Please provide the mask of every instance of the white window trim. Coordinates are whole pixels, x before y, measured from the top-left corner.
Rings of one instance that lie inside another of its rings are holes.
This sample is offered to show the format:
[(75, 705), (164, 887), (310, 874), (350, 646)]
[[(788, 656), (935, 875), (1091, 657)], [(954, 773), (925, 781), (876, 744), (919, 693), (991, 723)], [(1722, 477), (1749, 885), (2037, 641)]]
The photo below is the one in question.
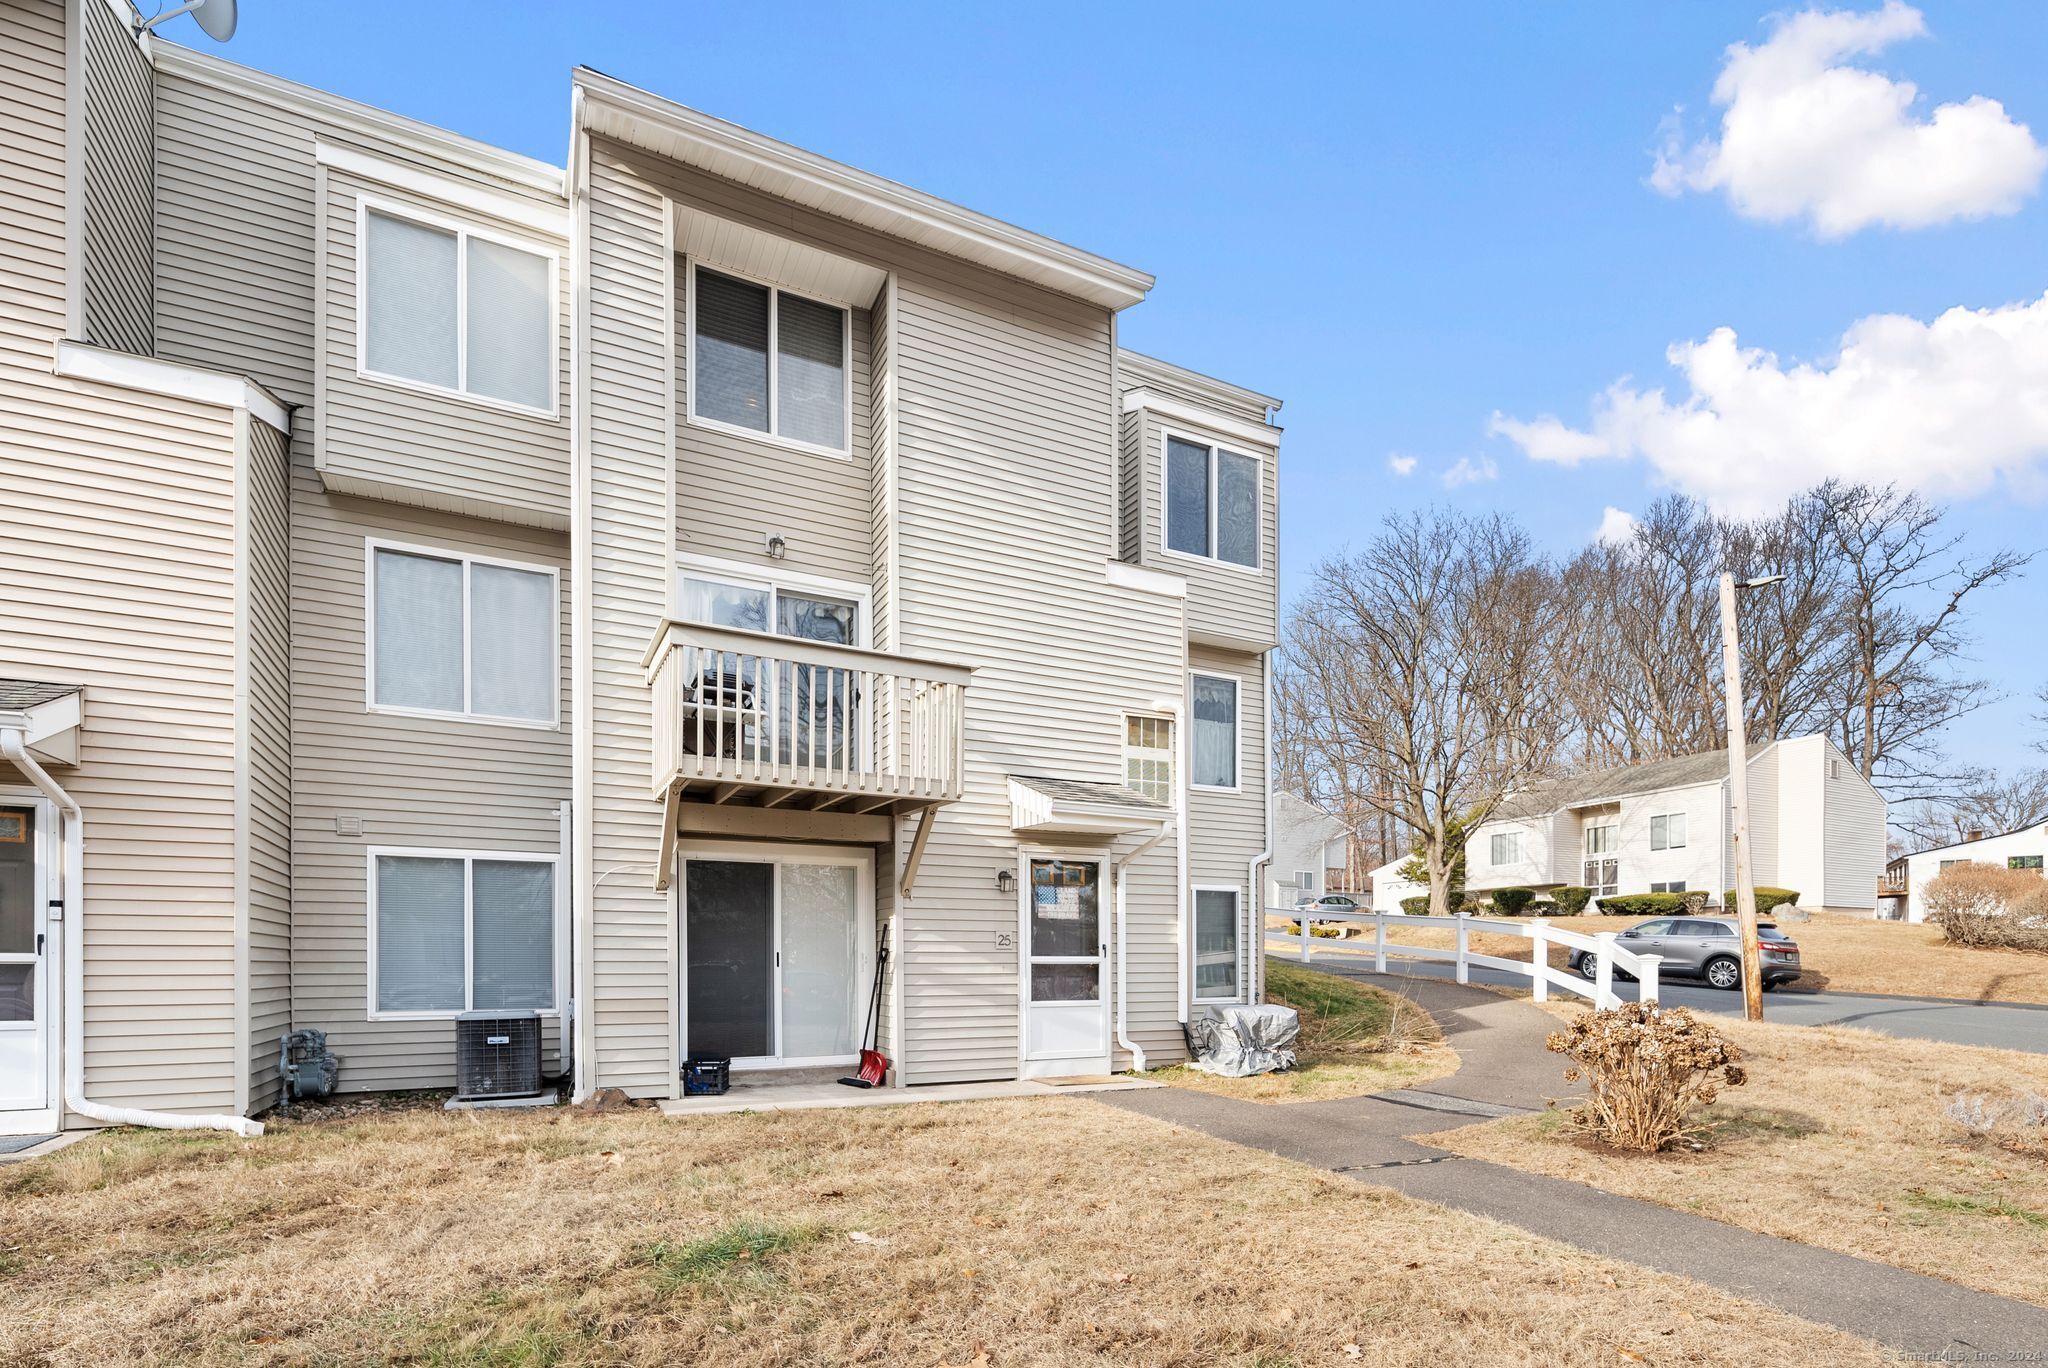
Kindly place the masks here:
[[(1147, 759), (1165, 758), (1168, 770), (1168, 796), (1163, 801), (1170, 806), (1178, 789), (1180, 774), (1179, 740), (1175, 728), (1176, 719), (1170, 714), (1146, 711), (1128, 711), (1122, 714), (1121, 737), (1121, 750), (1124, 761), (1122, 780), (1125, 786), (1138, 791), (1130, 782), (1129, 761), (1135, 755)], [(1129, 723), (1132, 718), (1164, 723), (1168, 730), (1168, 744), (1163, 748), (1133, 746), (1129, 739)]]
[[(723, 583), (764, 590), (771, 594), (771, 623), (773, 619), (773, 597), (784, 592), (854, 602), (858, 609), (854, 646), (870, 650), (872, 589), (870, 585), (796, 572), (786, 573), (779, 568), (678, 552), (675, 558), (677, 604), (682, 600), (682, 580), (686, 577), (715, 579)], [(777, 635), (771, 626), (769, 635)]]
[(1246, 937), (1244, 921), (1245, 900), (1242, 887), (1234, 884), (1211, 884), (1197, 883), (1190, 885), (1191, 936), (1198, 939), (1200, 930), (1198, 895), (1204, 892), (1229, 894), (1233, 900), (1233, 922), (1235, 937), (1236, 992), (1226, 997), (1204, 997), (1199, 995), (1199, 946), (1192, 947), (1189, 963), (1191, 1001), (1198, 1005), (1224, 1005), (1244, 1002), (1246, 970), (1244, 950)]
[[(687, 401), (682, 407), (685, 425), (728, 434), (782, 448), (851, 461), (854, 423), (853, 392), (852, 308), (780, 286), (774, 281), (717, 265), (704, 265), (692, 258), (687, 267), (685, 350)], [(767, 393), (768, 432), (698, 415), (695, 408), (699, 393), (695, 370), (697, 351), (695, 318), (698, 294), (697, 277), (700, 268), (770, 290)], [(846, 443), (843, 448), (834, 448), (781, 435), (778, 431), (779, 341), (779, 298), (784, 292), (826, 307), (838, 309), (842, 316), (843, 357), (843, 397)]]
[[(373, 195), (359, 194), (356, 198), (355, 250), (356, 375), (364, 381), (455, 400), (518, 415), (556, 419), (560, 413), (560, 251), (543, 243), (511, 235)], [(371, 369), (367, 362), (367, 218), (372, 212), (457, 235), (458, 247), (456, 268), (457, 386), (452, 388)], [(467, 377), (467, 312), (468, 246), (471, 237), (547, 258), (549, 287), (548, 357), (549, 361), (549, 405), (543, 408), (470, 392), (462, 387)]]
[[(1489, 833), (1489, 863), (1493, 868), (1521, 863), (1520, 837), (1522, 833), (1518, 830), (1513, 831)], [(1494, 855), (1495, 843), (1507, 842), (1508, 857), (1504, 859), (1498, 858)]]
[[(1611, 821), (1585, 826), (1582, 854), (1587, 859), (1617, 856), (1619, 851), (1619, 823)], [(1609, 846), (1605, 849), (1596, 851), (1593, 847), (1592, 840), (1593, 832), (1603, 830), (1615, 833)]]
[[(364, 552), (365, 660), (364, 683), (365, 712), (377, 714), (458, 721), (468, 723), (547, 730), (559, 729), (561, 720), (560, 572), (557, 567), (450, 549), (367, 537)], [(461, 563), (463, 567), (462, 607), (463, 619), (463, 711), (453, 711), (381, 704), (376, 699), (376, 650), (377, 636), (375, 558), (379, 550)], [(546, 719), (508, 717), (471, 711), (468, 706), (471, 695), (470, 566), (480, 564), (547, 575), (551, 583), (550, 622), (555, 648), (550, 655), (550, 716)]]
[(373, 846), (366, 849), (367, 962), (366, 966), (367, 1014), (370, 1021), (451, 1020), (473, 1007), (427, 1011), (389, 1011), (378, 1008), (378, 859), (387, 857), (406, 858), (459, 859), (464, 861), (464, 1002), (473, 1004), (474, 984), (473, 865), (476, 860), (513, 862), (546, 863), (553, 867), (554, 916), (552, 921), (551, 988), (553, 1007), (536, 1011), (542, 1019), (562, 1016), (567, 948), (567, 897), (563, 884), (561, 858), (558, 853), (392, 846)]
[[(1193, 791), (1222, 794), (1241, 794), (1244, 790), (1244, 682), (1241, 676), (1219, 670), (1190, 670), (1189, 679), (1186, 737), (1187, 763), (1187, 787)], [(1233, 772), (1236, 782), (1229, 786), (1210, 785), (1196, 782), (1193, 755), (1195, 733), (1194, 698), (1194, 681), (1201, 678), (1230, 681), (1234, 690), (1233, 725)]]
[[(1682, 850), (1687, 849), (1689, 832), (1684, 829), (1687, 825), (1687, 815), (1683, 812), (1654, 814), (1651, 818), (1650, 847), (1653, 851)], [(1681, 825), (1680, 839), (1673, 843), (1670, 836), (1671, 821), (1675, 818)], [(1656, 838), (1656, 825), (1659, 821), (1663, 823), (1664, 843), (1658, 844)]]
[[(1156, 460), (1160, 476), (1158, 543), (1161, 556), (1198, 565), (1215, 566), (1237, 573), (1262, 578), (1267, 577), (1267, 557), (1264, 533), (1266, 517), (1266, 464), (1263, 455), (1228, 445), (1186, 429), (1161, 426)], [(1168, 460), (1169, 442), (1174, 439), (1205, 448), (1209, 451), (1209, 555), (1197, 555), (1172, 548), (1168, 542), (1171, 498)], [(1255, 546), (1259, 564), (1248, 566), (1212, 554), (1218, 543), (1220, 500), (1218, 496), (1218, 455), (1220, 449), (1256, 462)]]

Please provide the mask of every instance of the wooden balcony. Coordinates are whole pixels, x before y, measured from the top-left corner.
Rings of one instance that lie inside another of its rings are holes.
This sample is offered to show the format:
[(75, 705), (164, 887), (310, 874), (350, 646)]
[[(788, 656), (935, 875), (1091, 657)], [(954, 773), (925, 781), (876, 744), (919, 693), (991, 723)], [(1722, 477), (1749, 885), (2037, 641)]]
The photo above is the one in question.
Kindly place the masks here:
[(643, 660), (653, 705), (652, 795), (670, 805), (683, 802), (890, 816), (957, 800), (962, 794), (965, 695), (971, 672), (967, 667), (756, 632), (670, 620), (663, 623)]

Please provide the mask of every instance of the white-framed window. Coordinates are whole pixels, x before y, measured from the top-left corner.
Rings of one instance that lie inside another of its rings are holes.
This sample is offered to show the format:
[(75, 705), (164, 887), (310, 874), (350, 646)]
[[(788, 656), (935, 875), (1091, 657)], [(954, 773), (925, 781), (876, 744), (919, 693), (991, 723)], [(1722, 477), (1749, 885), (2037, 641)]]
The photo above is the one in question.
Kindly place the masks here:
[(1650, 891), (1654, 893), (1682, 893), (1687, 891), (1687, 883), (1683, 880), (1658, 882), (1653, 881), (1650, 886)]
[(1653, 815), (1650, 820), (1650, 846), (1653, 851), (1685, 848), (1687, 843), (1687, 816), (1683, 812), (1665, 815)]
[(1235, 1001), (1241, 998), (1239, 955), (1239, 911), (1241, 890), (1234, 886), (1197, 886), (1192, 889), (1195, 921), (1194, 999), (1199, 1002)]
[(1159, 803), (1170, 805), (1174, 802), (1174, 750), (1173, 723), (1169, 718), (1128, 713), (1125, 717), (1125, 786)]
[(1235, 792), (1239, 790), (1240, 682), (1235, 676), (1196, 672), (1190, 675), (1190, 783), (1193, 787)]
[(534, 1010), (550, 1015), (559, 1012), (562, 937), (556, 854), (374, 847), (368, 851), (368, 1006), (371, 1019), (445, 1018), (467, 1010)]
[(692, 263), (689, 297), (688, 410), (691, 422), (760, 437), (835, 456), (851, 455), (851, 312), (846, 308), (813, 300), (776, 286)]
[(865, 585), (816, 577), (783, 574), (762, 567), (704, 557), (677, 557), (680, 612), (685, 619), (710, 625), (756, 631), (837, 645), (866, 646), (871, 592)]
[(1296, 871), (1296, 887), (1302, 891), (1311, 892), (1316, 891), (1317, 879), (1314, 871)]
[(1521, 857), (1519, 840), (1520, 832), (1507, 832), (1490, 834), (1490, 863), (1495, 866), (1507, 865), (1519, 862)]
[(546, 247), (364, 196), (358, 200), (357, 305), (357, 371), (366, 378), (431, 390), (554, 417), (559, 389), (556, 308), (559, 253)]
[(554, 726), (558, 722), (560, 666), (558, 572), (552, 568), (370, 539), (366, 541), (366, 701), (371, 710), (524, 725)]
[(1591, 856), (1612, 854), (1616, 851), (1618, 827), (1612, 823), (1586, 827), (1585, 832), (1585, 854)]
[(1165, 436), (1163, 484), (1164, 548), (1171, 553), (1216, 561), (1255, 571), (1260, 567), (1261, 462), (1258, 458), (1170, 432)]

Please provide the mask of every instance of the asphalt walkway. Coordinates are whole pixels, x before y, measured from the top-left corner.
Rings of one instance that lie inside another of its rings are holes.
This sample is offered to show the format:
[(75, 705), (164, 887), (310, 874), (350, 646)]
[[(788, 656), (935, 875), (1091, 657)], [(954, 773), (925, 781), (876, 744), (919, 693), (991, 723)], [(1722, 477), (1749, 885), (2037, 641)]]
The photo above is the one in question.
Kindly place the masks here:
[(2048, 1309), (1970, 1290), (1934, 1278), (1764, 1235), (1589, 1187), (1464, 1158), (1411, 1139), (1485, 1118), (1541, 1108), (1565, 1091), (1561, 1058), (1547, 1052), (1543, 1041), (1557, 1020), (1536, 1007), (1478, 988), (1435, 980), (1355, 971), (1350, 975), (1406, 993), (1435, 1018), (1460, 1056), (1460, 1070), (1447, 1079), (1377, 1096), (1281, 1106), (1241, 1101), (1178, 1088), (1101, 1095), (1100, 1102), (1509, 1224), (1602, 1255), (1680, 1275), (1919, 1357), (1943, 1354), (2007, 1360), (2048, 1356)]

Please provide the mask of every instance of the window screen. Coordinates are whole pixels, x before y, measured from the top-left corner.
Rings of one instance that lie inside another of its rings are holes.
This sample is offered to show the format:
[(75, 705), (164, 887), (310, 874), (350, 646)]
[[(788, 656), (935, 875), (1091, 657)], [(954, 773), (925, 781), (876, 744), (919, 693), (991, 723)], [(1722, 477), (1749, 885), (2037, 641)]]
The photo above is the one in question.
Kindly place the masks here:
[(1217, 511), (1216, 554), (1219, 559), (1254, 569), (1258, 564), (1258, 523), (1259, 499), (1258, 462), (1248, 457), (1220, 449), (1217, 453)]
[(466, 1010), (555, 1010), (555, 873), (553, 861), (379, 854), (375, 861), (376, 1011), (396, 1013), (451, 1013)]
[(1193, 727), (1192, 732), (1191, 783), (1207, 787), (1234, 788), (1237, 783), (1237, 683), (1233, 680), (1215, 676), (1195, 675), (1191, 682)]
[(459, 235), (377, 213), (366, 214), (364, 278), (365, 315), (364, 330), (365, 367), (369, 370), (453, 389), (460, 385), (457, 270)]
[(1208, 448), (1169, 437), (1167, 443), (1166, 544), (1169, 549), (1199, 556), (1209, 555), (1210, 505)]
[(374, 551), (370, 605), (375, 655), (372, 697), (378, 706), (528, 721), (551, 721), (555, 715), (559, 631), (555, 603), (555, 577), (548, 572), (379, 548)]
[(549, 259), (543, 256), (483, 239), (468, 239), (466, 309), (467, 391), (542, 410), (552, 407), (552, 352)]
[(377, 860), (377, 1009), (383, 1012), (461, 1011), (465, 1004), (464, 860), (458, 859), (384, 856)]
[(762, 432), (769, 432), (768, 385), (769, 290), (763, 287), (700, 269), (696, 276), (695, 324), (694, 410), (699, 416)]
[(1195, 997), (1202, 999), (1233, 998), (1238, 995), (1237, 895), (1233, 890), (1204, 890), (1195, 891)]
[(554, 1009), (554, 868), (542, 861), (497, 861), (477, 858), (472, 864), (473, 1008), (480, 1010), (535, 1009)]
[(778, 295), (777, 336), (777, 432), (784, 437), (838, 450), (846, 445), (845, 420), (845, 316), (842, 310), (786, 294)]
[(553, 575), (487, 564), (471, 566), (472, 711), (480, 714), (546, 721), (554, 716), (558, 627), (555, 614)]
[(465, 711), (463, 650), (464, 630), (463, 592), (464, 568), (461, 562), (379, 549), (374, 556), (375, 700), (385, 706), (454, 712)]

